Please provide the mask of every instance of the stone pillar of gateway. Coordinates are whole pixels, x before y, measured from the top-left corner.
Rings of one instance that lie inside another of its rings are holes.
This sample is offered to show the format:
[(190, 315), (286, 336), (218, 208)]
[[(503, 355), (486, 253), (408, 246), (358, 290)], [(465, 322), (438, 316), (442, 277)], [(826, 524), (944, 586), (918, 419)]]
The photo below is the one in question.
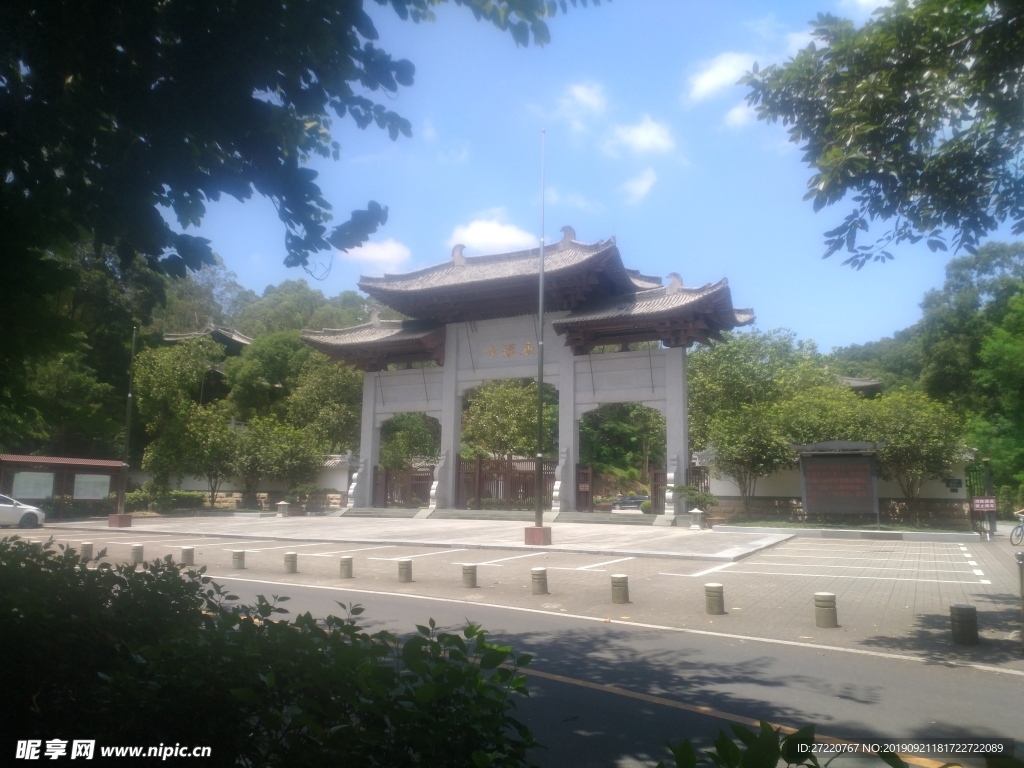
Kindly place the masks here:
[[(721, 332), (754, 322), (752, 309), (734, 309), (727, 280), (695, 288), (687, 287), (675, 272), (665, 280), (625, 268), (614, 238), (591, 244), (577, 242), (573, 228), (564, 226), (562, 241), (545, 248), (545, 318), (538, 318), (539, 249), (475, 257), (463, 255), (463, 246), (456, 246), (447, 262), (410, 273), (360, 278), (359, 289), (410, 319), (396, 321), (374, 319), (368, 324), (337, 330), (303, 331), (302, 340), (331, 357), (365, 372), (358, 470), (349, 492), (349, 508), (372, 506), (373, 469), (379, 457), (380, 425), (395, 414), (421, 411), (441, 421), (441, 445), (427, 514), (456, 505), (463, 393), (490, 380), (536, 377), (539, 322), (543, 322), (545, 345), (544, 381), (558, 388), (558, 458), (551, 511), (557, 513), (576, 509), (576, 466), (579, 460), (579, 418), (604, 403), (640, 402), (665, 414), (667, 434), (667, 487), (686, 482), (690, 458), (687, 433), (686, 348), (719, 339)], [(676, 505), (669, 489), (660, 523), (673, 524)], [(629, 343), (658, 342), (657, 348), (627, 352)], [(436, 366), (411, 366), (431, 360)]]

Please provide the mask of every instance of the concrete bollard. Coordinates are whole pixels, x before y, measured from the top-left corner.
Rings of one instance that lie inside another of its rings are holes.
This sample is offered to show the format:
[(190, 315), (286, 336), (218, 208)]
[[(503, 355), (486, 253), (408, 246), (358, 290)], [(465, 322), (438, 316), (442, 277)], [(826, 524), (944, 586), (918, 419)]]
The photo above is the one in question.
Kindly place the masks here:
[(531, 568), (532, 592), (533, 595), (549, 595), (547, 579), (547, 569), (542, 567)]
[(611, 576), (612, 604), (625, 604), (630, 602), (629, 598), (628, 583), (628, 575), (622, 574), (615, 574)]
[(708, 583), (704, 585), (705, 589), (705, 606), (707, 615), (725, 615), (724, 596), (724, 585), (717, 583)]
[(183, 565), (192, 566), (194, 565), (194, 547), (181, 547), (181, 561)]
[(835, 593), (822, 592), (814, 593), (815, 619), (816, 627), (821, 628), (838, 628), (836, 597)]
[(80, 554), (82, 562), (90, 562), (93, 558), (93, 542), (82, 542), (80, 546)]
[(353, 578), (353, 558), (350, 556), (342, 556), (339, 561), (339, 577), (342, 579), (349, 579)]
[(284, 560), (285, 572), (291, 574), (297, 573), (297, 552), (284, 553)]
[(140, 544), (133, 544), (131, 547), (131, 562), (135, 564), (139, 564), (144, 562), (144, 545)]
[(976, 645), (979, 641), (977, 615), (976, 606), (961, 604), (950, 605), (950, 613), (952, 637), (954, 643), (962, 645)]
[(464, 588), (477, 588), (477, 566), (474, 564), (462, 564), (462, 584)]
[(240, 570), (246, 568), (245, 563), (245, 550), (234, 550), (232, 553), (232, 568)]
[(404, 583), (409, 583), (413, 581), (412, 572), (412, 560), (408, 559), (398, 561), (398, 574), (399, 582)]

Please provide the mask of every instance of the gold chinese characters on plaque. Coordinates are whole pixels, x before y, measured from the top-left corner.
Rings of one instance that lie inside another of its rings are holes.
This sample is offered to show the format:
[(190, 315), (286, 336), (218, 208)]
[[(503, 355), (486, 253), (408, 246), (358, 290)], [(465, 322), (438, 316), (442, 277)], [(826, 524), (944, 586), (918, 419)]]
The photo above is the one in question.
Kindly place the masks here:
[[(531, 356), (537, 354), (537, 348), (530, 340), (522, 344), (520, 351), (518, 343), (506, 343), (501, 345), (500, 349), (501, 357), (506, 359), (510, 359), (514, 358), (518, 355), (525, 356)], [(499, 349), (492, 343), (483, 348), (485, 355), (490, 359), (495, 359)]]

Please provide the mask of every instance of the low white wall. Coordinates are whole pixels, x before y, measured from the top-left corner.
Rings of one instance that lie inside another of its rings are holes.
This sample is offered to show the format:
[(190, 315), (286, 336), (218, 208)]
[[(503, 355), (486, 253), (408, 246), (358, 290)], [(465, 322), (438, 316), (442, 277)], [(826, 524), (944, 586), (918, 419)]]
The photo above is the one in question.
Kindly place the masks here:
[[(799, 469), (794, 468), (782, 471), (769, 477), (759, 479), (756, 485), (755, 497), (791, 497), (802, 498), (802, 493)], [(941, 479), (926, 482), (922, 488), (920, 498), (925, 499), (935, 499), (966, 502), (965, 464), (955, 466), (949, 477), (961, 481), (961, 488), (950, 490)], [(740, 497), (739, 487), (729, 479), (716, 478), (712, 469), (710, 484), (710, 491), (712, 495), (723, 497)], [(889, 481), (879, 480), (879, 498), (899, 498), (903, 495), (897, 483)]]

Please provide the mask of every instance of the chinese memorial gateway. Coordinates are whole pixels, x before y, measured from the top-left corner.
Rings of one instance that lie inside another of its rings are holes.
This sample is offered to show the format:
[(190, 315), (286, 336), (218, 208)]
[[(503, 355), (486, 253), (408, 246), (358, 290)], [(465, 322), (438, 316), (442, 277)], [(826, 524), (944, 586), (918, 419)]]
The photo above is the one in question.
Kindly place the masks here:
[[(381, 424), (398, 413), (421, 412), (438, 419), (441, 427), (440, 459), (430, 486), (428, 516), (434, 509), (461, 506), (480, 495), (480, 470), (461, 466), (460, 456), (462, 396), (487, 381), (536, 377), (540, 339), (547, 339), (542, 378), (558, 390), (558, 455), (548, 473), (551, 509), (557, 513), (576, 509), (579, 419), (604, 403), (637, 402), (660, 411), (666, 419), (667, 458), (665, 520), (669, 524), (675, 508), (670, 489), (674, 483), (685, 483), (689, 459), (687, 428), (686, 349), (695, 343), (717, 340), (722, 332), (754, 322), (751, 309), (734, 309), (727, 280), (697, 288), (685, 287), (678, 274), (669, 274), (668, 282), (625, 268), (614, 238), (592, 244), (578, 242), (571, 227), (563, 227), (563, 239), (543, 252), (544, 318), (538, 318), (540, 249), (477, 257), (463, 256), (463, 246), (455, 246), (450, 261), (414, 272), (359, 280), (360, 290), (410, 319), (390, 321), (375, 318), (368, 324), (338, 330), (304, 331), (303, 340), (331, 357), (364, 371), (359, 464), (349, 495), (349, 507), (372, 506), (374, 470), (379, 458)], [(507, 493), (518, 477), (533, 474), (534, 459), (510, 460), (504, 478)], [(626, 349), (634, 342), (661, 342), (656, 349), (591, 354), (596, 347)], [(438, 367), (407, 367), (432, 360)], [(521, 494), (533, 495), (533, 481)]]

